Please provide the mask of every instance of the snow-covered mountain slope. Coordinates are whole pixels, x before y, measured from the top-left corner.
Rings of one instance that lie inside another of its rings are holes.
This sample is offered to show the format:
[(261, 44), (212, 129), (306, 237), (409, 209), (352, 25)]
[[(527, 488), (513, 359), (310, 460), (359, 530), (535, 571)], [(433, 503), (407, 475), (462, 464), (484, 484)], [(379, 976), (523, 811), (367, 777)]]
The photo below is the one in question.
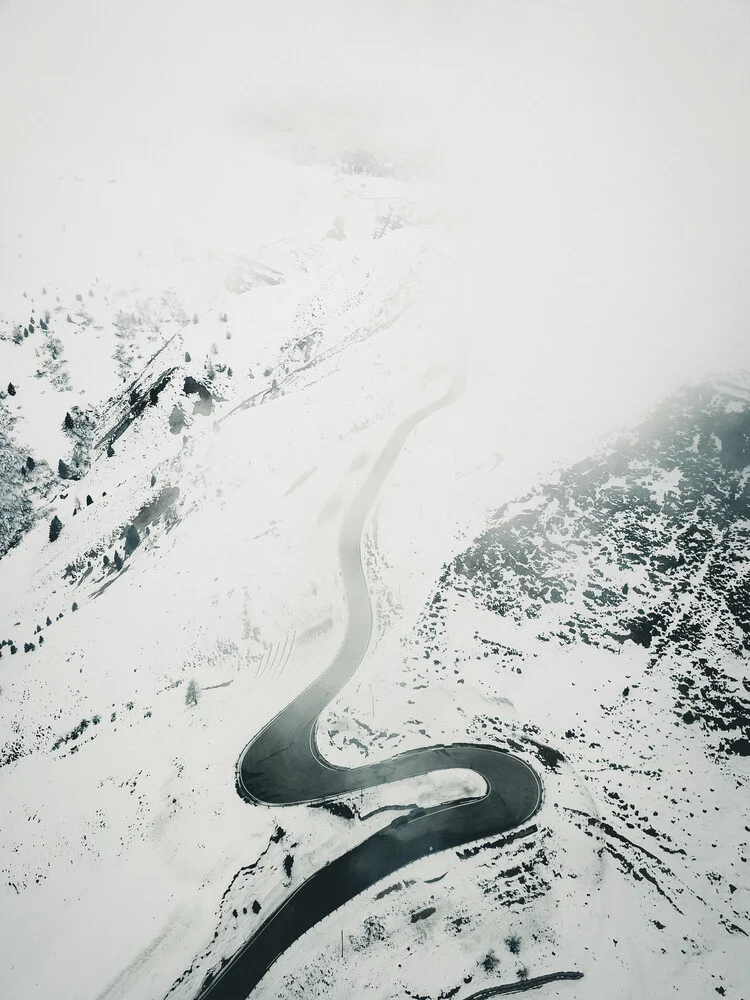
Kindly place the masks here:
[[(94, 429), (78, 479), (62, 480), (49, 468), (45, 515), (0, 562), (8, 624), (2, 649), (4, 825), (4, 932), (11, 996), (43, 991), (55, 979), (59, 995), (117, 997), (195, 994), (205, 973), (238, 947), (259, 920), (306, 876), (384, 822), (379, 806), (424, 805), (476, 792), (473, 776), (457, 774), (364, 793), (331, 812), (318, 809), (250, 810), (235, 796), (230, 776), (245, 739), (319, 672), (335, 650), (344, 626), (334, 551), (342, 511), (398, 416), (441, 385), (440, 371), (414, 382), (427, 351), (438, 365), (451, 362), (450, 346), (414, 319), (419, 285), (408, 288), (413, 310), (402, 315), (398, 294), (358, 295), (359, 261), (335, 262), (332, 296), (288, 308), (291, 320), (327, 309), (334, 321), (348, 275), (349, 300), (371, 320), (326, 322), (332, 338), (262, 337), (263, 298), (291, 290), (298, 275), (227, 298), (244, 324), (225, 311), (183, 323), (119, 394), (85, 410)], [(378, 996), (468, 994), (501, 982), (573, 969), (584, 979), (544, 987), (553, 995), (629, 997), (644, 982), (689, 997), (742, 995), (748, 902), (746, 877), (746, 652), (747, 388), (737, 379), (699, 385), (671, 398), (644, 424), (501, 507), (475, 541), (460, 550), (478, 521), (461, 491), (436, 500), (425, 462), (456, 428), (447, 416), (411, 443), (371, 522), (364, 550), (378, 615), (378, 635), (367, 662), (321, 723), (321, 745), (333, 760), (351, 764), (428, 743), (470, 738), (523, 750), (517, 738), (539, 739), (546, 806), (523, 836), (434, 857), (353, 902), (295, 945), (258, 988), (258, 996), (362, 991), (380, 981)], [(443, 455), (444, 466), (473, 490), (498, 484), (496, 458), (476, 469), (472, 449)], [(415, 566), (404, 565), (404, 488), (420, 510), (433, 555), (426, 557), (417, 522), (410, 520)], [(258, 328), (258, 361), (240, 335)], [(48, 518), (55, 511), (63, 527), (50, 542)], [(50, 960), (39, 962), (35, 942), (42, 933)], [(439, 557), (457, 546), (460, 555), (440, 568)], [(92, 911), (117, 914), (92, 928)]]
[[(425, 935), (442, 957), (432, 976), (417, 980), (418, 959), (402, 964), (401, 989), (434, 996), (487, 988), (512, 978), (518, 965), (531, 976), (574, 967), (585, 979), (558, 995), (624, 997), (674, 994), (687, 997), (746, 996), (750, 923), (748, 761), (750, 755), (748, 550), (750, 445), (750, 396), (747, 377), (691, 386), (670, 398), (645, 422), (583, 461), (559, 470), (527, 494), (499, 507), (477, 539), (445, 567), (413, 633), (406, 632), (353, 687), (325, 723), (332, 750), (350, 763), (425, 743), (450, 740), (462, 732), (521, 751), (525, 737), (541, 741), (537, 761), (547, 785), (545, 805), (523, 844), (481, 845), (443, 860), (446, 880), (428, 888), (416, 878), (393, 907), (372, 900), (359, 911), (380, 923), (379, 953), (406, 933), (402, 913), (429, 905), (435, 912), (409, 943), (417, 954)], [(388, 726), (369, 706), (388, 704)], [(519, 945), (510, 955), (502, 941)]]
[[(3, 823), (3, 980), (14, 996), (30, 996), (54, 987), (70, 997), (94, 996), (112, 983), (113, 995), (161, 995), (212, 935), (221, 899), (234, 877), (279, 825), (294, 830), (283, 843), (310, 836), (308, 866), (343, 847), (339, 822), (322, 813), (296, 809), (296, 818), (243, 808), (233, 787), (234, 761), (247, 736), (319, 671), (338, 643), (343, 625), (336, 550), (341, 511), (394, 423), (442, 388), (456, 352), (445, 323), (432, 322), (428, 293), (443, 266), (422, 207), (412, 213), (399, 182), (301, 167), (296, 175), (301, 188), (325, 202), (332, 184), (339, 193), (326, 229), (312, 222), (309, 242), (221, 260), (213, 305), (199, 315), (172, 291), (142, 297), (138, 288), (121, 294), (95, 286), (43, 308), (51, 289), (28, 294), (4, 322), (3, 367), (14, 390), (3, 395), (8, 525), (0, 571), (3, 614), (0, 651), (2, 778), (7, 809)], [(288, 885), (277, 880), (284, 854), (270, 856), (269, 881), (258, 898), (278, 899)], [(118, 916), (107, 928), (89, 917), (102, 908)], [(33, 958), (37, 935), (44, 935), (49, 962)], [(409, 801), (430, 796), (430, 784), (408, 790)]]
[(474, 772), (441, 772), (315, 807), (251, 808), (235, 794), (235, 764), (246, 742), (333, 660), (346, 629), (338, 555), (342, 519), (396, 427), (464, 375), (464, 396), (420, 424), (405, 443), (373, 507), (361, 545), (376, 627), (362, 667), (320, 719), (320, 750), (343, 767), (450, 740), (488, 742), (523, 756), (544, 779), (544, 803), (531, 824), (505, 838), (427, 857), (335, 911), (282, 955), (253, 996), (447, 1000), (532, 983), (546, 996), (593, 998), (750, 996), (748, 841), (748, 383), (750, 105), (749, 10), (734, 1), (557, 5), (342, 3), (134, 0), (128, 5), (0, 3), (0, 407), (0, 996), (9, 1000), (188, 1000), (307, 876), (410, 810), (484, 792)]

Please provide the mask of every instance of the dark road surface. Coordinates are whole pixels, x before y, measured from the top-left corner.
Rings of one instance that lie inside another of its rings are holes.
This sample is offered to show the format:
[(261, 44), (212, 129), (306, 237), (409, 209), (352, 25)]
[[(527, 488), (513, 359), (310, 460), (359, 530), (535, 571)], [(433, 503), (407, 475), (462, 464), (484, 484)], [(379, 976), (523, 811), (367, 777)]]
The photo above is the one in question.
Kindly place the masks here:
[(200, 1000), (245, 1000), (276, 959), (299, 937), (339, 906), (400, 868), (428, 854), (503, 833), (528, 821), (541, 804), (542, 788), (536, 773), (524, 761), (495, 747), (475, 744), (457, 744), (413, 750), (386, 761), (352, 769), (335, 767), (325, 761), (317, 749), (315, 735), (318, 716), (353, 675), (366, 653), (372, 630), (372, 609), (360, 555), (360, 546), (365, 520), (380, 488), (413, 428), (431, 413), (457, 399), (464, 385), (457, 379), (443, 397), (413, 414), (397, 428), (358, 494), (343, 524), (339, 548), (348, 612), (347, 631), (340, 650), (327, 670), (253, 738), (241, 755), (237, 770), (237, 791), (247, 802), (280, 805), (314, 802), (388, 782), (447, 769), (467, 768), (481, 775), (487, 784), (484, 796), (446, 804), (401, 817), (309, 878), (269, 917), (250, 940), (199, 994)]

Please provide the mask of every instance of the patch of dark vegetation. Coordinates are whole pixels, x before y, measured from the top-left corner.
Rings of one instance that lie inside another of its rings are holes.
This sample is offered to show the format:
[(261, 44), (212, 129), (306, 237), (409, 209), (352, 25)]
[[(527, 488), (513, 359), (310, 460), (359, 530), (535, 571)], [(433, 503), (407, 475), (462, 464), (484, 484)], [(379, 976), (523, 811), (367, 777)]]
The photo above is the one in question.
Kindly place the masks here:
[(583, 973), (576, 971), (565, 971), (529, 978), (527, 969), (520, 969), (517, 974), (519, 977), (518, 981), (481, 990), (466, 998), (466, 1000), (489, 1000), (494, 997), (533, 990), (556, 981), (573, 981), (583, 979)]
[(0, 558), (19, 543), (36, 522), (37, 518), (35, 511), (36, 502), (47, 497), (55, 482), (50, 469), (44, 462), (37, 462), (14, 444), (10, 434), (16, 419), (0, 400), (0, 481), (2, 485), (2, 501), (0, 505)]
[(124, 538), (124, 551), (126, 556), (130, 556), (141, 543), (141, 538), (139, 533), (134, 524), (129, 524), (121, 537)]
[(521, 944), (521, 938), (517, 935), (510, 935), (505, 940), (506, 947), (511, 954), (516, 955), (520, 954)]
[(53, 744), (51, 749), (54, 751), (71, 741), (76, 741), (88, 729), (89, 725), (98, 725), (100, 721), (100, 716), (96, 715), (90, 720), (84, 718), (78, 725), (68, 733), (58, 738)]
[(352, 820), (356, 817), (356, 813), (349, 805), (344, 802), (332, 801), (326, 801), (319, 803), (312, 803), (310, 808), (316, 808), (323, 809), (332, 814), (347, 820)]
[(187, 376), (184, 381), (183, 390), (184, 394), (188, 396), (197, 394), (198, 398), (194, 403), (194, 413), (204, 415), (208, 415), (212, 412), (214, 399), (212, 393), (205, 384), (199, 381), (192, 376)]
[(504, 837), (472, 847), (457, 852), (457, 857), (461, 860), (465, 860), (472, 857), (485, 850), (503, 847), (520, 839), (528, 838), (539, 832), (536, 823), (531, 826), (521, 830), (516, 831)]
[(96, 443), (97, 449), (107, 442), (107, 453), (110, 458), (114, 455), (113, 444), (149, 406), (155, 406), (158, 402), (160, 395), (171, 381), (176, 368), (169, 368), (150, 382), (145, 383), (138, 378), (130, 385), (127, 396), (127, 401), (120, 404), (124, 411), (116, 423), (107, 430)]
[(565, 758), (563, 754), (549, 746), (530, 739), (528, 741), (541, 763), (550, 771), (557, 772), (559, 765), (565, 762)]
[(494, 972), (500, 963), (493, 949), (490, 949), (484, 957), (479, 963), (486, 973), (490, 973)]
[(29, 752), (24, 748), (21, 739), (18, 738), (8, 743), (0, 749), (0, 768), (15, 761), (26, 755)]
[(290, 853), (285, 855), (283, 863), (284, 870), (287, 878), (290, 879), (292, 875), (293, 866), (294, 864), (294, 856)]
[(350, 937), (349, 940), (352, 947), (355, 951), (360, 952), (365, 950), (370, 947), (373, 943), (386, 939), (386, 931), (385, 927), (381, 921), (374, 917), (370, 916), (363, 921), (363, 933), (357, 937)]
[(414, 923), (428, 918), (436, 912), (436, 907), (427, 907), (423, 909), (412, 913), (411, 916), (411, 922)]
[(399, 891), (414, 884), (414, 880), (403, 880), (395, 883), (378, 892), (375, 897), (375, 899), (381, 899), (395, 891)]

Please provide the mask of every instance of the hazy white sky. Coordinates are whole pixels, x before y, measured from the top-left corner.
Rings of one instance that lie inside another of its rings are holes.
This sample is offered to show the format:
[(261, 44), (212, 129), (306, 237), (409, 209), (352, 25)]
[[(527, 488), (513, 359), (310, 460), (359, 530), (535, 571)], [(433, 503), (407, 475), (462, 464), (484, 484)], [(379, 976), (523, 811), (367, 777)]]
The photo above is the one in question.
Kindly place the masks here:
[[(651, 356), (655, 365), (707, 366), (740, 356), (750, 318), (750, 6), (737, 0), (590, 2), (483, 2), (367, 0), (356, 2), (141, 0), (114, 3), (103, 0), (5, 0), (0, 6), (0, 209), (5, 219), (0, 261), (9, 260), (8, 232), (54, 212), (66, 198), (61, 182), (79, 174), (91, 183), (130, 177), (130, 200), (106, 231), (110, 242), (137, 242), (147, 230), (174, 226), (174, 213), (161, 218), (153, 195), (134, 212), (132, 194), (137, 187), (186, 192), (179, 205), (201, 203), (204, 215), (220, 214), (230, 185), (226, 169), (252, 141), (283, 155), (302, 147), (324, 154), (355, 146), (412, 163), (443, 186), (446, 217), (455, 227), (456, 252), (462, 266), (456, 294), (496, 312), (498, 327), (558, 351), (560, 343), (612, 367), (612, 353)], [(79, 194), (75, 212), (87, 211)]]

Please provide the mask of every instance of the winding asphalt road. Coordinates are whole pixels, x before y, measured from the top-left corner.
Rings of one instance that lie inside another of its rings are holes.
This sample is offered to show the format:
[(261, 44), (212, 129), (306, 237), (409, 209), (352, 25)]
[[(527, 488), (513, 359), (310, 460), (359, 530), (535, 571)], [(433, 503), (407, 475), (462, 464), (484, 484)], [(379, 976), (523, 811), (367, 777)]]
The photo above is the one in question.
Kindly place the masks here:
[(204, 983), (199, 1000), (245, 1000), (276, 959), (300, 936), (345, 902), (402, 867), (426, 855), (508, 831), (530, 820), (541, 804), (542, 786), (534, 770), (521, 759), (489, 745), (459, 744), (421, 748), (379, 763), (351, 769), (333, 766), (323, 759), (315, 743), (318, 716), (356, 671), (368, 648), (374, 618), (359, 550), (365, 521), (379, 490), (413, 428), (432, 413), (456, 400), (463, 390), (463, 379), (457, 377), (443, 397), (415, 412), (396, 429), (364, 483), (343, 523), (339, 549), (349, 616), (346, 634), (338, 653), (326, 671), (256, 735), (240, 755), (236, 778), (238, 792), (247, 802), (278, 805), (310, 803), (392, 781), (445, 769), (467, 768), (483, 776), (487, 789), (481, 797), (453, 802), (397, 818), (390, 825), (314, 874), (262, 924), (256, 933), (210, 982)]

